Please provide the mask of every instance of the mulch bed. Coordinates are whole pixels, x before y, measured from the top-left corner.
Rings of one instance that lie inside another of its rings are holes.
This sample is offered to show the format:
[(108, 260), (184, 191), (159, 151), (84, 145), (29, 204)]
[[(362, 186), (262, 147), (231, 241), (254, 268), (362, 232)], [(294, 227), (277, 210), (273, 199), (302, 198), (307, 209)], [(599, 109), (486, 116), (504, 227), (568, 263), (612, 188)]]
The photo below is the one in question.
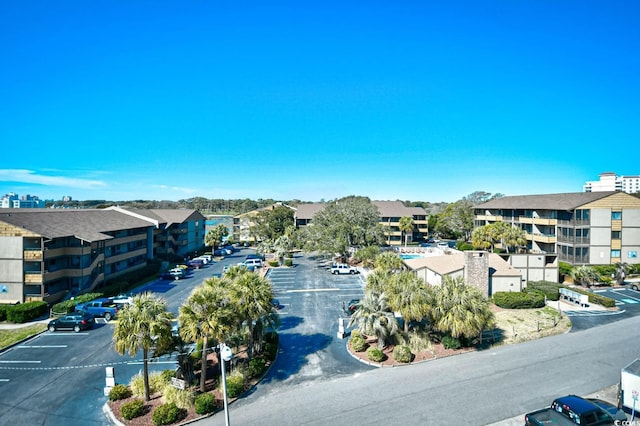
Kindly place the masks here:
[[(108, 405), (116, 419), (121, 423), (128, 426), (153, 426), (152, 418), (155, 408), (165, 402), (160, 393), (151, 395), (150, 401), (145, 402), (145, 414), (130, 420), (125, 420), (120, 414), (120, 409), (122, 405), (136, 398), (134, 397), (128, 398), (116, 401), (108, 401)], [(207, 367), (208, 371), (206, 383), (206, 388), (207, 392), (214, 393), (217, 409), (214, 413), (223, 410), (223, 397), (222, 393), (218, 388), (220, 379), (216, 372), (219, 372), (218, 361), (215, 352), (207, 355)], [(208, 416), (197, 414), (194, 407), (190, 407), (186, 412), (186, 416), (180, 419), (176, 424), (182, 424)], [(247, 357), (246, 350), (241, 350), (233, 356), (240, 360)], [(251, 379), (247, 384), (247, 389), (251, 388), (257, 383), (259, 379)], [(238, 398), (228, 398), (229, 403)], [(199, 390), (199, 382), (196, 390)]]
[[(347, 345), (348, 351), (354, 356), (361, 360), (373, 365), (378, 365), (383, 367), (408, 365), (426, 361), (474, 351), (477, 349), (473, 348), (463, 348), (455, 350), (453, 349), (445, 349), (441, 343), (432, 343), (430, 350), (424, 350), (414, 354), (413, 360), (409, 363), (398, 362), (394, 360), (393, 355), (394, 345), (389, 345), (382, 350), (386, 357), (384, 361), (378, 362), (370, 361), (366, 353), (366, 350), (361, 352), (356, 352), (351, 349), (350, 342)], [(377, 347), (377, 338), (367, 337), (366, 341), (368, 345), (367, 349), (370, 347)]]

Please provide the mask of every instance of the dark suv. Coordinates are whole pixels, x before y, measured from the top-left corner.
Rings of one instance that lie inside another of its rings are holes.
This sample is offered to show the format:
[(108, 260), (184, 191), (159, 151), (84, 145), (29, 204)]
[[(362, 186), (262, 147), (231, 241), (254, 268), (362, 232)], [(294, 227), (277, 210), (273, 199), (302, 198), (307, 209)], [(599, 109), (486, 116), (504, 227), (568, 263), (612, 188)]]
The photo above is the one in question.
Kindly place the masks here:
[(55, 331), (61, 329), (73, 330), (75, 332), (79, 332), (83, 330), (87, 330), (93, 328), (94, 323), (94, 319), (92, 315), (86, 312), (74, 312), (60, 317), (49, 322), (48, 327), (49, 331)]

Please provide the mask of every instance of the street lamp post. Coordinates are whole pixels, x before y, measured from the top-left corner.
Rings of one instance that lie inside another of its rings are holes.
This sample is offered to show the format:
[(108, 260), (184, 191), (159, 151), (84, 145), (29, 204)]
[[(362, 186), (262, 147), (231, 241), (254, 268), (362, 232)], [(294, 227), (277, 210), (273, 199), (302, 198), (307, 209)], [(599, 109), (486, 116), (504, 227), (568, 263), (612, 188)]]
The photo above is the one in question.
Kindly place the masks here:
[(223, 390), (223, 397), (225, 417), (225, 425), (228, 426), (230, 425), (229, 416), (227, 396), (226, 381), (226, 370), (225, 363), (233, 358), (233, 354), (230, 348), (225, 345), (225, 343), (219, 343), (220, 354), (221, 370)]

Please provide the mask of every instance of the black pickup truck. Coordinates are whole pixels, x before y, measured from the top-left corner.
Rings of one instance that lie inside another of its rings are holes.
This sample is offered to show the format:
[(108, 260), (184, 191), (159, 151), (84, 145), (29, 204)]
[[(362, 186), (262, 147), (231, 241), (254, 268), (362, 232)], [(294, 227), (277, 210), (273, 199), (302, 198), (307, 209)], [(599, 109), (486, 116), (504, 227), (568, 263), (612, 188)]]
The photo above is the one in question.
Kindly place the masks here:
[(601, 400), (595, 399), (584, 398), (574, 395), (568, 395), (555, 399), (552, 403), (550, 407), (532, 412), (525, 415), (525, 425), (529, 426), (558, 425), (574, 425), (589, 426), (612, 425), (619, 424), (620, 419), (626, 422), (627, 418), (624, 412), (613, 405)]

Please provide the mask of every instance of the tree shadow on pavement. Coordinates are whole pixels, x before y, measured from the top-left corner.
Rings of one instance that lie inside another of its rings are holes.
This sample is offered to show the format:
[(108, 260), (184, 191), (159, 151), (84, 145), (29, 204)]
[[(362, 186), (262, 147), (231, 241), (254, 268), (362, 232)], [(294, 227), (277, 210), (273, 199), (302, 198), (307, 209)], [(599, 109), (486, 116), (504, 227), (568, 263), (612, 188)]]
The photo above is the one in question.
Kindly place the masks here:
[(295, 316), (287, 316), (285, 317), (280, 319), (280, 326), (278, 327), (278, 331), (283, 331), (295, 328), (296, 327), (304, 322), (304, 318)]
[(327, 348), (334, 338), (325, 334), (318, 333), (309, 335), (295, 333), (291, 334), (280, 335), (280, 345), (277, 358), (262, 381), (264, 383), (268, 383), (272, 381), (283, 381), (293, 376), (297, 373), (308, 363), (307, 356)]

